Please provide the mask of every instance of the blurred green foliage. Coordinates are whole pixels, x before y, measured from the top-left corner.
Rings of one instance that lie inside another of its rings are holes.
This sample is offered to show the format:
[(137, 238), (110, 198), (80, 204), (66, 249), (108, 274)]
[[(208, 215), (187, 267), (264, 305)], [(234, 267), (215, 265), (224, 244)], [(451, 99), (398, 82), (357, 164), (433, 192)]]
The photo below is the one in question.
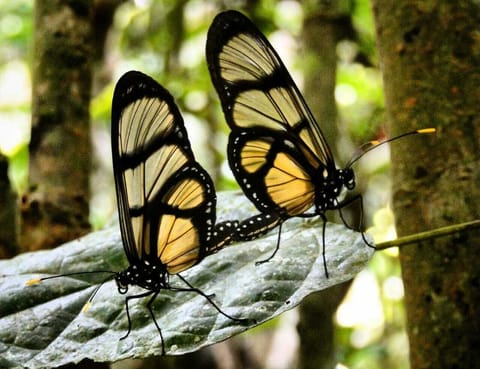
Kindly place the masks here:
[[(153, 76), (171, 92), (184, 114), (192, 145), (198, 159), (214, 177), (218, 189), (229, 189), (237, 187), (224, 160), (228, 131), (207, 71), (204, 52), (207, 29), (215, 14), (221, 10), (221, 2), (204, 0), (143, 0), (124, 2), (117, 10), (106, 42), (105, 65), (109, 79), (100, 84), (91, 103), (93, 138), (97, 152), (95, 181), (107, 178), (104, 186), (97, 184), (92, 202), (92, 219), (98, 225), (104, 224), (115, 210), (112, 184), (108, 134), (113, 86), (121, 74), (131, 69), (137, 69)], [(405, 316), (403, 305), (399, 265), (396, 256), (390, 253), (377, 253), (360, 285), (353, 287), (372, 291), (372, 300), (355, 301), (358, 316), (347, 326), (339, 319), (337, 338), (339, 349), (338, 362), (349, 368), (408, 368), (406, 335), (404, 330)], [(0, 149), (9, 155), (11, 175), (19, 193), (26, 187), (28, 160), (27, 148), (29, 133), (30, 79), (29, 70), (32, 41), (34, 0), (0, 0), (0, 129)], [(374, 41), (374, 26), (369, 2), (365, 0), (348, 1), (356, 35), (355, 39), (341, 41), (338, 47), (337, 99), (342, 139), (352, 142), (353, 150), (364, 142), (383, 134), (384, 122), (381, 79)], [(364, 158), (358, 164), (366, 194), (366, 214), (376, 213), (379, 220), (373, 224), (373, 233), (378, 237), (377, 242), (388, 235), (393, 226), (393, 215), (384, 216), (388, 209), (388, 155), (383, 149)], [(294, 1), (263, 0), (247, 5), (254, 10), (253, 20), (269, 37), (280, 33), (291, 38), (287, 44), (297, 46), (303, 19), (302, 6)], [(301, 75), (303, 58), (294, 50), (290, 54), (298, 58), (284, 62), (294, 75)], [(363, 319), (374, 306), (382, 315), (375, 321)], [(234, 5), (246, 5), (241, 0)], [(347, 159), (354, 151), (344, 154)]]
[(28, 135), (29, 109), (30, 95), (28, 82), (30, 77), (27, 66), (30, 55), (33, 24), (33, 1), (25, 0), (14, 1), (0, 0), (0, 7), (0, 63), (0, 150), (8, 155), (10, 163), (10, 175), (17, 188), (25, 188), (27, 171), (28, 157), (27, 145)]
[(29, 0), (20, 0), (16, 1), (0, 0), (0, 7), (3, 16), (0, 19), (0, 64), (1, 66), (15, 59), (28, 59), (29, 49), (31, 43), (31, 37), (33, 25), (32, 15), (33, 5), (33, 1)]

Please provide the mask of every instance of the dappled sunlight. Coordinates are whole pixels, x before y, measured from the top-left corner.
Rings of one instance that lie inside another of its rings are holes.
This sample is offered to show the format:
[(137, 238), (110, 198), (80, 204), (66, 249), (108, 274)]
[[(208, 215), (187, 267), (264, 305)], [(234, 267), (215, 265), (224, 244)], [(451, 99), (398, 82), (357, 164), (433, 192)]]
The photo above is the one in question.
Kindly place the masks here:
[(375, 277), (371, 271), (362, 271), (355, 279), (343, 302), (339, 307), (336, 314), (336, 319), (339, 326), (353, 328), (351, 339), (352, 346), (359, 348), (364, 347), (380, 337), (384, 327), (384, 318), (380, 293)]
[(338, 84), (335, 89), (335, 98), (337, 103), (342, 106), (348, 106), (354, 104), (357, 100), (358, 96), (356, 91), (353, 86), (345, 83), (343, 84)]
[(0, 112), (0, 149), (4, 154), (11, 155), (15, 152), (20, 145), (27, 143), (30, 135), (30, 116), (28, 109), (30, 103), (31, 91), (30, 74), (27, 66), (25, 62), (19, 60), (15, 60), (3, 66), (0, 73)]
[(373, 227), (368, 228), (367, 232), (372, 236), (377, 243), (392, 240), (396, 238), (396, 232), (394, 224), (394, 216), (392, 210), (387, 206), (376, 211), (373, 217)]

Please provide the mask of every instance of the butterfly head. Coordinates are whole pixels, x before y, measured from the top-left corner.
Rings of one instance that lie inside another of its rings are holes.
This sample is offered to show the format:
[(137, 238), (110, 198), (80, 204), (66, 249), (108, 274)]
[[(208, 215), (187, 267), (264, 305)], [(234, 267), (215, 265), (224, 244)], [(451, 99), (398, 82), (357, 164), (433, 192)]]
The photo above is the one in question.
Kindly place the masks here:
[(118, 290), (120, 294), (125, 294), (128, 290), (128, 285), (130, 284), (130, 280), (127, 273), (127, 270), (116, 273), (115, 280)]
[(130, 265), (127, 269), (116, 274), (115, 279), (119, 293), (124, 294), (128, 291), (128, 285), (137, 285), (148, 290), (158, 291), (161, 289), (168, 289), (169, 287), (168, 273), (166, 269), (165, 265), (157, 263), (152, 265), (147, 259)]

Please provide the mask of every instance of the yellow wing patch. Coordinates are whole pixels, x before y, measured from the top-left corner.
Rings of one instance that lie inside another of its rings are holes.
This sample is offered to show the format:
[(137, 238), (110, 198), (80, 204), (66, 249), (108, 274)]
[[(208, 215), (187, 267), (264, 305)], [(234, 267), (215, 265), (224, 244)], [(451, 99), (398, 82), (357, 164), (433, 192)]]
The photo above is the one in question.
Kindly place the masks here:
[[(128, 202), (130, 207), (142, 207), (147, 200), (152, 198), (164, 185), (166, 180), (188, 161), (188, 158), (183, 151), (179, 149), (177, 145), (165, 145), (150, 155), (145, 162), (142, 161), (137, 167), (125, 170), (124, 175), (127, 192)], [(146, 175), (146, 173), (160, 173), (156, 176)]]
[[(307, 159), (309, 163), (313, 168), (317, 169), (321, 163), (318, 158), (321, 157), (326, 160), (327, 155), (322, 153), (316, 148), (315, 141), (313, 141), (310, 133), (306, 127), (300, 131), (299, 135), (301, 139), (301, 141), (305, 144), (308, 149), (305, 148), (301, 150), (303, 154)], [(317, 156), (312, 153), (316, 152)]]
[(135, 217), (131, 217), (130, 220), (133, 235), (138, 255), (142, 255), (143, 252), (150, 255), (151, 251), (149, 240), (149, 234), (150, 228), (148, 223), (144, 224), (143, 220), (143, 215)]
[[(174, 215), (164, 215), (161, 219), (157, 248), (158, 252), (158, 256), (162, 263), (166, 265), (169, 273), (174, 274), (182, 271), (192, 266), (198, 261), (200, 248), (198, 232), (190, 219), (180, 218)], [(190, 209), (199, 206), (206, 201), (205, 196), (204, 188), (201, 183), (194, 179), (188, 178), (180, 182), (166, 194), (164, 199), (165, 203), (173, 207), (183, 210)]]
[[(141, 162), (136, 168), (124, 170), (124, 175), (127, 193), (128, 205), (130, 209), (142, 209), (161, 189), (167, 180), (183, 165), (188, 161), (187, 155), (175, 145), (165, 145), (149, 156), (146, 160)], [(151, 253), (150, 236), (150, 224), (143, 219), (143, 214), (135, 217), (130, 218), (133, 236), (138, 255), (141, 255), (144, 251), (147, 255)], [(190, 198), (198, 195), (198, 189), (187, 197), (183, 196), (183, 200), (196, 202)], [(146, 175), (146, 173), (160, 173), (156, 176)], [(185, 187), (176, 187), (176, 192)]]
[(145, 177), (145, 184), (144, 186), (147, 199), (150, 198), (156, 194), (164, 185), (165, 181), (175, 173), (189, 160), (186, 154), (176, 145), (165, 145), (149, 156), (145, 163), (145, 173), (158, 173), (158, 176), (152, 176), (152, 175)]
[(272, 199), (277, 205), (286, 209), (289, 215), (293, 216), (304, 213), (313, 205), (315, 188), (308, 174), (288, 155), (284, 153), (279, 153), (276, 158), (271, 169), (267, 174), (265, 181), (268, 193)]
[(174, 274), (186, 269), (193, 265), (197, 262), (199, 254), (199, 240), (197, 230), (189, 219), (179, 218), (173, 215), (164, 215), (161, 219), (158, 235), (158, 257), (162, 263), (166, 265), (169, 273)]
[(271, 145), (265, 141), (257, 140), (249, 141), (243, 146), (241, 153), (241, 163), (243, 168), (249, 173), (254, 173), (264, 165), (266, 161), (266, 155), (267, 155)]

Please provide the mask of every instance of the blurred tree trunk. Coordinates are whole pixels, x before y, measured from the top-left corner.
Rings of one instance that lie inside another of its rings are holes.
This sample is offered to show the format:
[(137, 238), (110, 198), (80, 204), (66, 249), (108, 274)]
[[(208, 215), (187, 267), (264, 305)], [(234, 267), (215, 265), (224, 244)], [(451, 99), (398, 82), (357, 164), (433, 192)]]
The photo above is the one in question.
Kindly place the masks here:
[[(305, 19), (303, 27), (303, 38), (307, 63), (306, 63), (304, 91), (310, 107), (328, 141), (334, 151), (336, 139), (338, 135), (337, 124), (337, 113), (334, 93), (336, 81), (336, 70), (337, 60), (336, 49), (339, 39), (343, 37), (345, 20), (350, 18), (349, 1), (326, 3), (313, 9), (309, 8), (305, 9)], [(336, 366), (334, 338), (335, 329), (334, 324), (334, 314), (350, 286), (350, 281), (308, 297), (300, 306), (300, 320), (297, 328), (300, 338), (299, 368), (306, 369), (314, 369), (332, 368)]]
[[(394, 201), (398, 233), (404, 235), (479, 218), (480, 212), (480, 30), (480, 4), (475, 0), (385, 1), (374, 0), (373, 4), (381, 62), (383, 67), (387, 112), (393, 135), (413, 129), (434, 126), (439, 130), (436, 137), (418, 137), (400, 141), (392, 146)], [(411, 368), (478, 368), (480, 364), (480, 287), (480, 254), (475, 251), (480, 243), (480, 233), (471, 232), (401, 249), (401, 262), (405, 287)]]
[(85, 234), (90, 230), (88, 211), (90, 193), (89, 188), (89, 177), (91, 157), (89, 109), (92, 74), (91, 62), (92, 44), (92, 32), (91, 32), (93, 1), (74, 2), (38, 0), (35, 4), (34, 43), (32, 62), (32, 117), (31, 140), (29, 146), (30, 157), (29, 168), (29, 189), (22, 199), (22, 222), (21, 245), (24, 250), (35, 250), (52, 247)]
[[(68, 2), (57, 0), (36, 0), (35, 5), (34, 44), (32, 63), (32, 125), (29, 149), (30, 158), (29, 167), (29, 190), (22, 198), (22, 227), (20, 238), (23, 250), (35, 250), (53, 247), (83, 235), (90, 230), (89, 219), (91, 152), (89, 107), (90, 103), (93, 67), (92, 58), (95, 47), (93, 35), (94, 1)], [(77, 365), (68, 365), (67, 368), (109, 368), (108, 364), (85, 361)]]
[(0, 259), (5, 258), (10, 258), (14, 256), (18, 253), (18, 218), (17, 197), (11, 185), (8, 175), (8, 158), (1, 153), (0, 154)]
[(92, 33), (94, 36), (92, 42), (92, 52), (91, 52), (93, 67), (92, 89), (91, 89), (93, 97), (102, 92), (106, 85), (110, 84), (112, 81), (112, 63), (107, 59), (109, 50), (108, 49), (108, 37), (114, 18), (115, 13), (118, 7), (128, 0), (95, 0), (93, 4), (92, 29)]

